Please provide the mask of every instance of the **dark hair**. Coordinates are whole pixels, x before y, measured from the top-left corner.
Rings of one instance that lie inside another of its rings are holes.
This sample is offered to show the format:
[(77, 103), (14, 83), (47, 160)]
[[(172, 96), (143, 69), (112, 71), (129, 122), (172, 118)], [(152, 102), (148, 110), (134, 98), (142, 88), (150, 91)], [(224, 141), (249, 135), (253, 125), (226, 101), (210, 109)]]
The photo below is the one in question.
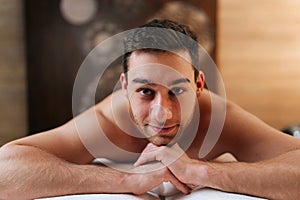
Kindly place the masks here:
[(127, 36), (124, 41), (124, 47), (125, 52), (123, 56), (123, 70), (127, 80), (128, 62), (129, 58), (133, 51), (142, 51), (165, 52), (177, 50), (184, 49), (188, 50), (191, 58), (194, 71), (194, 78), (196, 82), (199, 71), (195, 68), (199, 63), (199, 52), (196, 34), (191, 31), (188, 26), (169, 20), (161, 20), (155, 19), (151, 21), (130, 32)]

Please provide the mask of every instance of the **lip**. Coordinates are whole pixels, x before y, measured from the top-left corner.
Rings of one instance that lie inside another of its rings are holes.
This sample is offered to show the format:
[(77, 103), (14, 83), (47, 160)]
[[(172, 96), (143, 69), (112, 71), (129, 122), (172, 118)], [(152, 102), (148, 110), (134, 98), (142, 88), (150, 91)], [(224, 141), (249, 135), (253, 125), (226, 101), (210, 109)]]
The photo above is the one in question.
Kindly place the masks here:
[(171, 133), (173, 131), (178, 127), (178, 125), (162, 126), (157, 126), (149, 124), (148, 125), (150, 128), (151, 126), (151, 129), (158, 133), (163, 134)]

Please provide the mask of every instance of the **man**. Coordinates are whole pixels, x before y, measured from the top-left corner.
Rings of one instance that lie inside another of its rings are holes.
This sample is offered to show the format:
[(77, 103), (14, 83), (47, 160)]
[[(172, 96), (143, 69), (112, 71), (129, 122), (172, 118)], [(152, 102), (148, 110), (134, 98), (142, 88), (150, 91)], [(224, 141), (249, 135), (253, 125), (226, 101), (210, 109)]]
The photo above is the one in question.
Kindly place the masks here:
[[(104, 100), (61, 127), (11, 142), (0, 149), (0, 199), (25, 199), (72, 194), (97, 193), (125, 193), (142, 194), (166, 182), (170, 182), (175, 188), (185, 194), (191, 193), (195, 188), (208, 187), (230, 192), (240, 193), (273, 199), (299, 199), (300, 175), (300, 141), (271, 128), (260, 120), (230, 102), (226, 103), (226, 114), (223, 107), (225, 101), (204, 88), (204, 74), (193, 67), (198, 64), (198, 50), (191, 40), (186, 39), (183, 35), (196, 39), (194, 34), (187, 27), (168, 20), (153, 20), (128, 36), (125, 45), (127, 49), (124, 58), (124, 72), (120, 78), (122, 90), (115, 92)], [(225, 113), (224, 125), (214, 147), (207, 153), (201, 153), (207, 135), (210, 129), (214, 109), (220, 114)], [(106, 158), (116, 162), (130, 162), (135, 164), (129, 169), (90, 164), (96, 158)], [(226, 152), (231, 153), (238, 161), (221, 163), (212, 160)], [(155, 34), (151, 28), (168, 30), (167, 34)]]

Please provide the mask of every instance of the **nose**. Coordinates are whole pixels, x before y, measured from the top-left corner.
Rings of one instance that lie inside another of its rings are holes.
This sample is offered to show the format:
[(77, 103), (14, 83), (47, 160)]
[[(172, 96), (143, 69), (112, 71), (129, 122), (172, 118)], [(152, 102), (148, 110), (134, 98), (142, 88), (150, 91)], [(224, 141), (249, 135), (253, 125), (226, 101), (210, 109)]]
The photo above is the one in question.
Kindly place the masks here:
[(172, 112), (166, 107), (164, 107), (158, 104), (155, 104), (151, 106), (150, 111), (150, 117), (151, 121), (153, 121), (157, 122), (161, 124), (164, 124), (166, 121), (167, 120), (172, 118)]

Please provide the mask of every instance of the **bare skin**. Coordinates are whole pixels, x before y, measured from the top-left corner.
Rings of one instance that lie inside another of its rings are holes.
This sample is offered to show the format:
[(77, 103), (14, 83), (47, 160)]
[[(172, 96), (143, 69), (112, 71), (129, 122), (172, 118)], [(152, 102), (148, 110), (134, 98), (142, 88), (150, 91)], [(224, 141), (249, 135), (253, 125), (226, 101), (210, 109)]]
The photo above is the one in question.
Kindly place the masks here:
[[(165, 53), (154, 53), (134, 52), (130, 60), (130, 72), (127, 83), (124, 75), (121, 75), (122, 91), (117, 91), (106, 99), (62, 126), (42, 133), (20, 139), (9, 143), (0, 149), (0, 177), (1, 199), (24, 199), (82, 193), (127, 193), (142, 194), (166, 181), (170, 181), (177, 189), (186, 194), (196, 187), (210, 187), (226, 191), (248, 194), (273, 199), (299, 199), (300, 161), (300, 141), (288, 136), (269, 126), (231, 102), (226, 103), (226, 119), (221, 135), (213, 149), (205, 156), (199, 158), (199, 152), (211, 120), (211, 97), (221, 104), (224, 100), (204, 89), (204, 77), (202, 72), (194, 82), (192, 68), (188, 62), (173, 54)], [(200, 119), (196, 135), (186, 152), (173, 140), (180, 126), (186, 127), (189, 122), (181, 122), (181, 118), (185, 119), (191, 116), (193, 103), (200, 106)], [(95, 157), (101, 157), (122, 162), (136, 162), (132, 172), (123, 172), (100, 165), (91, 164)], [(150, 63), (157, 63), (175, 70), (188, 81), (184, 81), (179, 77), (173, 79), (168, 73), (163, 75), (163, 79), (158, 76), (165, 71), (158, 72), (153, 76), (146, 73), (142, 75), (139, 69)], [(150, 161), (161, 161), (161, 169), (144, 174), (133, 172), (148, 165), (142, 165)], [(216, 163), (211, 160), (226, 152), (232, 153), (238, 161), (227, 163)], [(134, 132), (138, 130), (145, 131), (137, 137), (129, 134), (124, 129)], [(177, 156), (178, 152), (182, 153), (179, 159), (174, 159), (170, 164), (170, 159)], [(176, 109), (184, 107), (187, 112), (183, 114)], [(165, 146), (171, 142), (175, 144), (170, 147)], [(187, 106), (179, 104), (187, 101)], [(189, 98), (193, 93), (196, 98)], [(121, 123), (117, 116), (124, 120)], [(151, 84), (144, 82), (150, 80)]]

